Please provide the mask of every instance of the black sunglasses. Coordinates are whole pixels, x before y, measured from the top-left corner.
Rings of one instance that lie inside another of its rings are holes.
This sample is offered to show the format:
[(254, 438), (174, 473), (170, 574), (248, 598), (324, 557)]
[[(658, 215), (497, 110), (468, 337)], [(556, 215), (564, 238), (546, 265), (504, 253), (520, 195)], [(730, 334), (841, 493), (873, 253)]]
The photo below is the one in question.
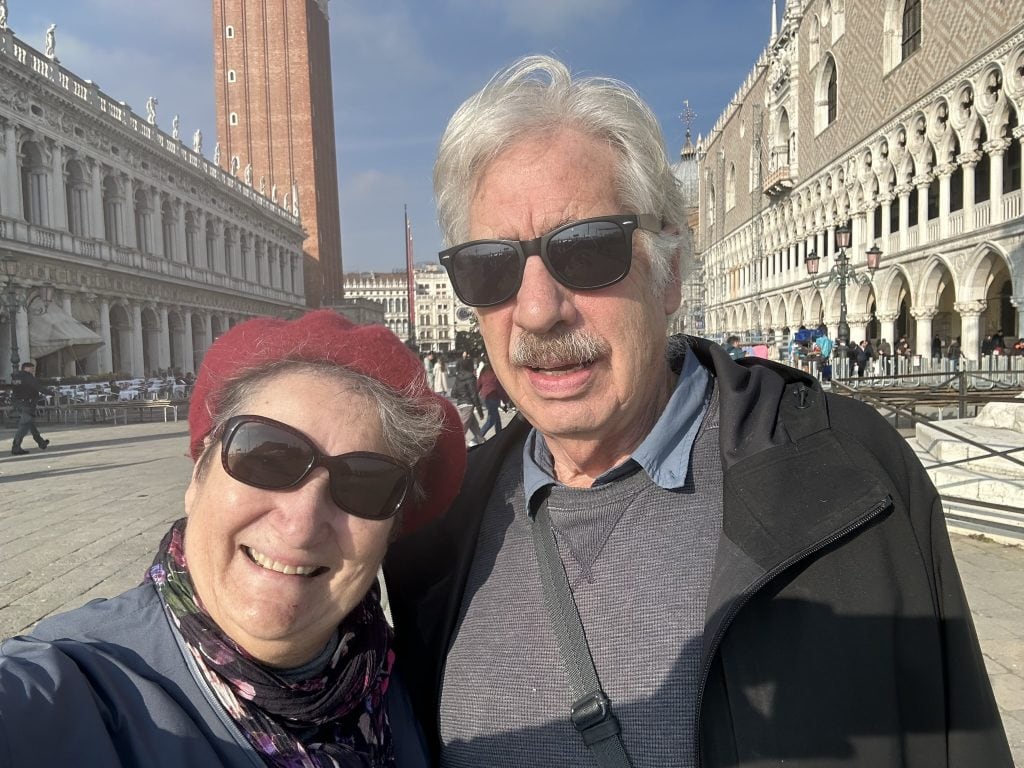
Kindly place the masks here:
[(408, 494), (413, 482), (413, 474), (410, 468), (385, 455), (371, 452), (354, 452), (333, 456), (325, 456), (305, 434), (286, 424), (265, 417), (253, 415), (241, 415), (229, 418), (224, 425), (221, 440), (221, 456), (223, 468), (229, 476), (245, 484), (262, 489), (282, 490), (298, 486), (318, 466), (328, 469), (330, 494), (335, 504), (344, 511), (357, 517), (372, 520), (384, 520), (395, 515)]
[(477, 240), (454, 246), (439, 253), (439, 261), (446, 269), (455, 292), (464, 304), (476, 307), (486, 307), (504, 303), (519, 291), (528, 255), (539, 255), (548, 271), (560, 284), (575, 290), (593, 290), (613, 285), (624, 278), (630, 271), (632, 252), (632, 234), (637, 228), (653, 232), (661, 232), (661, 223), (657, 216), (648, 214), (634, 215), (625, 214), (593, 218), (570, 223), (532, 240)]

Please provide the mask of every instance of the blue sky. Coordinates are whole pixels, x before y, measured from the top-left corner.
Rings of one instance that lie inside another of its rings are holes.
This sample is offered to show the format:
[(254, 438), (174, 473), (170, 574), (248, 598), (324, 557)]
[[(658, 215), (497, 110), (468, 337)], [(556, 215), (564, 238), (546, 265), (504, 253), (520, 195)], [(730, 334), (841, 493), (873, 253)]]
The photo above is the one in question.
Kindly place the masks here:
[[(441, 245), (431, 193), (431, 169), (438, 140), (453, 110), (500, 68), (527, 53), (551, 53), (566, 61), (573, 71), (616, 77), (633, 85), (659, 115), (670, 156), (676, 159), (685, 135), (679, 116), (685, 98), (696, 113), (694, 133), (707, 133), (747, 74), (770, 36), (770, 0), (392, 0), (330, 0), (332, 64), (345, 270), (389, 270), (404, 265), (402, 206), (408, 204), (413, 227), (416, 261), (433, 260)], [(183, 137), (201, 127), (208, 156), (215, 142), (211, 0), (8, 0), (10, 26), (20, 38), (41, 50), (46, 26), (57, 22), (57, 54), (63, 64), (144, 115), (147, 96), (159, 97), (159, 125), (168, 131), (173, 114), (180, 114)]]

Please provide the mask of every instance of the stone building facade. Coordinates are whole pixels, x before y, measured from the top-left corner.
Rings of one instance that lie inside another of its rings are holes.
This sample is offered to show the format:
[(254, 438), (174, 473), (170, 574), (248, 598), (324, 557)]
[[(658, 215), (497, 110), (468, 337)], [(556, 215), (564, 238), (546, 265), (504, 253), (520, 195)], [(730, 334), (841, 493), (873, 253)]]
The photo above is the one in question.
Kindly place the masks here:
[(218, 163), (225, 169), (282, 203), (300, 217), (306, 233), (305, 295), (310, 306), (335, 303), (342, 298), (343, 271), (327, 0), (217, 0), (213, 4), (215, 84), (218, 138), (222, 149)]
[(804, 267), (809, 251), (820, 257), (821, 275), (835, 264), (834, 230), (846, 223), (854, 236), (847, 254), (858, 271), (865, 274), (865, 251), (875, 245), (883, 252), (881, 266), (867, 284), (848, 284), (847, 300), (852, 339), (907, 337), (914, 350), (927, 354), (934, 336), (947, 340), (961, 336), (964, 354), (977, 359), (983, 336), (1001, 330), (1007, 338), (1024, 335), (1024, 220), (1021, 216), (1021, 110), (1024, 106), (1024, 0), (790, 0), (768, 45), (705, 141), (701, 142), (699, 250), (705, 273), (707, 334), (748, 336), (823, 322), (834, 332), (841, 311), (838, 285), (817, 288)]
[[(39, 356), (37, 373), (46, 376), (123, 373), (138, 377), (159, 370), (195, 371), (211, 341), (237, 321), (253, 316), (290, 314), (305, 307), (302, 246), (304, 234), (297, 217), (202, 156), (202, 135), (194, 134), (192, 147), (182, 142), (177, 118), (170, 134), (158, 129), (153, 99), (145, 118), (62, 66), (54, 55), (39, 52), (4, 28), (0, 31), (0, 259), (17, 263), (17, 275), (1, 287), (0, 358), (5, 379), (11, 354), (10, 322), (14, 322), (21, 361)], [(54, 326), (79, 332), (78, 345), (54, 338)]]
[[(457, 332), (473, 330), (473, 311), (456, 297), (445, 269), (438, 264), (421, 263), (414, 265), (415, 295), (415, 319), (416, 345), (421, 352), (435, 351), (444, 352), (454, 351)], [(384, 322), (399, 338), (406, 340), (409, 336), (409, 319), (407, 271), (401, 270), (389, 273), (371, 272), (345, 274), (345, 294), (348, 299), (363, 298), (379, 302), (384, 308)]]

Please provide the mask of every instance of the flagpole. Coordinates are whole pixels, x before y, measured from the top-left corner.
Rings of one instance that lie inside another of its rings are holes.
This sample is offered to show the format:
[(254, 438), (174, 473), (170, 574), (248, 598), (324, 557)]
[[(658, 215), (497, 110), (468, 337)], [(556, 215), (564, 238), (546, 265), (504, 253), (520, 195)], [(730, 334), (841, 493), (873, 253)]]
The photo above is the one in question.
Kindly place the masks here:
[(418, 350), (417, 338), (415, 324), (416, 313), (415, 304), (415, 277), (413, 263), (413, 248), (411, 226), (409, 219), (406, 205), (404, 205), (406, 264), (407, 272), (408, 318), (408, 324), (409, 332), (408, 343), (414, 350)]

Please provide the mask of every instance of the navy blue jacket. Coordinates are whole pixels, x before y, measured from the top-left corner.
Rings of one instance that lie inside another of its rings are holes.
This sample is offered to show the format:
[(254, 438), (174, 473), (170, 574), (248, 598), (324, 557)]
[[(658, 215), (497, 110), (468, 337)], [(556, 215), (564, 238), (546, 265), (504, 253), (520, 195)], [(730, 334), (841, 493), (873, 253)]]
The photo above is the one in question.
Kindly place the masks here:
[[(227, 768), (263, 768), (266, 764), (238, 730), (204, 682), (164, 610), (153, 585), (144, 584), (113, 599), (97, 601), (40, 623), (30, 636), (7, 639), (0, 647), (0, 765), (12, 768), (43, 766), (149, 767), (220, 766)], [(386, 695), (399, 768), (426, 768), (425, 748), (403, 685), (395, 674)]]

